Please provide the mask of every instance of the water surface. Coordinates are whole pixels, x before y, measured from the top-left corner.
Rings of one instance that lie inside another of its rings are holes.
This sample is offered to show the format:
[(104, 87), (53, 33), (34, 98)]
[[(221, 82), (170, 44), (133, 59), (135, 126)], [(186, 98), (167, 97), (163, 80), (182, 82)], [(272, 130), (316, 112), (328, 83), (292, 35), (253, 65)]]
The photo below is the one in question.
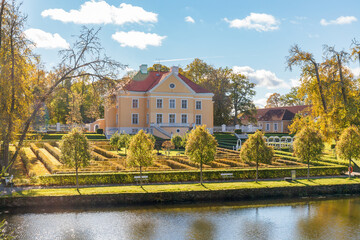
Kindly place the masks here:
[(242, 203), (228, 203), (212, 205), (208, 204), (165, 206), (158, 206), (122, 208), (67, 210), (30, 210), (30, 212), (11, 212), (0, 215), (7, 220), (17, 239), (127, 239), (164, 239), (168, 240), (187, 239), (257, 239), (360, 239), (360, 197), (350, 198), (310, 201), (289, 202), (278, 204), (274, 202), (255, 202), (256, 205), (249, 205)]

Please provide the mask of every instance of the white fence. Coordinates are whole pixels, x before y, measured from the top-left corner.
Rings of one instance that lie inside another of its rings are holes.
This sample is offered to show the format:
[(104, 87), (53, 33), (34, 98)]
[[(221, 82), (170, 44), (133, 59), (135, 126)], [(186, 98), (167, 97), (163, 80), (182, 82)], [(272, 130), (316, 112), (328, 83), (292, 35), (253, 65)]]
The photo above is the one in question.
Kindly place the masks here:
[(48, 125), (38, 125), (33, 127), (35, 131), (43, 132), (54, 131), (58, 131), (56, 132), (63, 131), (69, 131), (74, 128), (80, 128), (89, 130), (90, 126), (89, 124), (64, 124), (56, 123), (58, 124)]
[(243, 125), (227, 126), (224, 124), (221, 126), (214, 126), (214, 132), (235, 132), (235, 130), (239, 129), (244, 133), (249, 133), (254, 132), (259, 129), (261, 129), (262, 128), (258, 126), (248, 125)]

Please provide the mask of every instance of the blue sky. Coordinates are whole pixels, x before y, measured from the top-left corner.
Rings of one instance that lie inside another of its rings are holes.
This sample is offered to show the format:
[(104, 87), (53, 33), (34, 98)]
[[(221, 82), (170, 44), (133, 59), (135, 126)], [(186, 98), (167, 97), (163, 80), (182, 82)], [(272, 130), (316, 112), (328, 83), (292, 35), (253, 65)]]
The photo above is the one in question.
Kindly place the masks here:
[[(352, 38), (360, 39), (359, 26), (359, 15), (360, 1), (332, 1), (328, 0), (306, 1), (241, 1), (189, 0), (177, 1), (173, 0), (129, 1), (108, 0), (104, 1), (86, 0), (77, 1), (71, 0), (30, 0), (23, 3), (22, 10), (29, 16), (25, 34), (37, 44), (36, 52), (40, 54), (48, 70), (59, 62), (57, 51), (72, 44), (83, 25), (90, 27), (102, 27), (100, 38), (106, 54), (133, 69), (144, 63), (150, 65), (158, 61), (169, 66), (175, 65), (185, 67), (196, 56), (217, 67), (229, 67), (248, 76), (252, 82), (257, 83), (255, 101), (257, 105), (263, 105), (267, 96), (273, 92), (286, 93), (299, 77), (298, 68), (291, 72), (286, 69), (285, 58), (291, 45), (298, 44), (305, 50), (314, 53), (318, 61), (322, 60), (322, 44), (335, 45), (337, 49), (349, 50)], [(186, 59), (188, 60), (168, 61), (173, 59)], [(356, 68), (355, 63), (351, 68)]]

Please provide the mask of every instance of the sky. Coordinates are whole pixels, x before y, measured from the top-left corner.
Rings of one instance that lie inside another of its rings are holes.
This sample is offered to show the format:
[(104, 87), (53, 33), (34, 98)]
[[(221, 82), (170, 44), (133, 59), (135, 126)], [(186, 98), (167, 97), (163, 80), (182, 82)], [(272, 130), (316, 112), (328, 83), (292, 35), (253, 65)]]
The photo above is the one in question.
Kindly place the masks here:
[[(48, 70), (60, 62), (58, 51), (72, 45), (83, 26), (101, 28), (99, 36), (105, 53), (112, 58), (128, 66), (128, 68), (137, 70), (141, 64), (149, 64), (160, 63), (169, 66), (177, 66), (185, 68), (195, 58), (199, 58), (216, 67), (228, 67), (239, 73), (245, 74), (252, 82), (256, 83), (254, 102), (258, 106), (264, 106), (268, 96), (275, 92), (282, 94), (289, 92), (290, 88), (298, 85), (300, 72), (298, 68), (289, 71), (286, 67), (286, 57), (291, 46), (297, 44), (304, 50), (313, 53), (317, 61), (322, 61), (323, 44), (334, 46), (339, 50), (349, 50), (353, 38), (360, 40), (360, 16), (359, 11), (360, 1), (310, 0), (295, 1), (277, 0), (241, 0), (224, 0), (220, 1), (210, 0), (132, 0), (127, 1), (111, 0), (25, 0), (21, 9), (28, 17), (25, 35), (36, 44), (35, 52), (39, 54)], [(359, 66), (354, 63), (349, 66), (359, 74)]]

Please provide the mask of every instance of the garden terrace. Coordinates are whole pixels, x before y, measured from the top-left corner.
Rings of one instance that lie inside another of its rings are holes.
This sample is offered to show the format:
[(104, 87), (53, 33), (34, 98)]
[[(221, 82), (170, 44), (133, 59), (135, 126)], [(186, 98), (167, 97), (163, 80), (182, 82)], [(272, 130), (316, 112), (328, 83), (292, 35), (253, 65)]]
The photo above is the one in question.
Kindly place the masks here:
[[(13, 172), (16, 173), (17, 183), (29, 183), (31, 180), (36, 181), (33, 177), (43, 180), (43, 176), (67, 175), (75, 173), (74, 168), (70, 168), (61, 162), (61, 152), (57, 141), (46, 142), (30, 143), (29, 147), (25, 147), (21, 150), (19, 159), (15, 163)], [(91, 160), (89, 166), (78, 169), (80, 174), (95, 174), (96, 176), (100, 174), (115, 174), (122, 173), (132, 178), (134, 172), (138, 172), (139, 168), (128, 166), (126, 162), (125, 150), (113, 151), (108, 141), (91, 142)], [(171, 150), (168, 157), (165, 151), (160, 151), (161, 155), (157, 155), (153, 165), (142, 169), (148, 174), (150, 172), (162, 174), (169, 174), (169, 172), (187, 172), (198, 173), (199, 163), (193, 162), (185, 155), (184, 150)], [(243, 170), (245, 172), (239, 175), (239, 178), (249, 178), (255, 168), (256, 162), (244, 162), (240, 160), (239, 151), (218, 147), (214, 161), (202, 165), (205, 171), (230, 172)], [(289, 177), (291, 169), (304, 169), (307, 165), (294, 156), (290, 152), (275, 150), (275, 156), (271, 164), (267, 164), (259, 163), (259, 168), (269, 171), (273, 169), (274, 173), (266, 173), (272, 177), (281, 177), (286, 172)], [(347, 161), (338, 160), (331, 154), (324, 153), (321, 160), (316, 162), (310, 162), (311, 169), (318, 168), (313, 174), (327, 175), (327, 173), (338, 174), (346, 170)], [(282, 175), (276, 176), (275, 173), (280, 171)], [(249, 176), (244, 173), (248, 171), (252, 172)], [(186, 176), (185, 180), (193, 179)], [(215, 177), (214, 180), (219, 179), (219, 177)], [(157, 153), (156, 149), (153, 153)], [(157, 176), (156, 179), (161, 179)], [(175, 179), (180, 179), (176, 176)], [(170, 177), (171, 181), (174, 180)]]

